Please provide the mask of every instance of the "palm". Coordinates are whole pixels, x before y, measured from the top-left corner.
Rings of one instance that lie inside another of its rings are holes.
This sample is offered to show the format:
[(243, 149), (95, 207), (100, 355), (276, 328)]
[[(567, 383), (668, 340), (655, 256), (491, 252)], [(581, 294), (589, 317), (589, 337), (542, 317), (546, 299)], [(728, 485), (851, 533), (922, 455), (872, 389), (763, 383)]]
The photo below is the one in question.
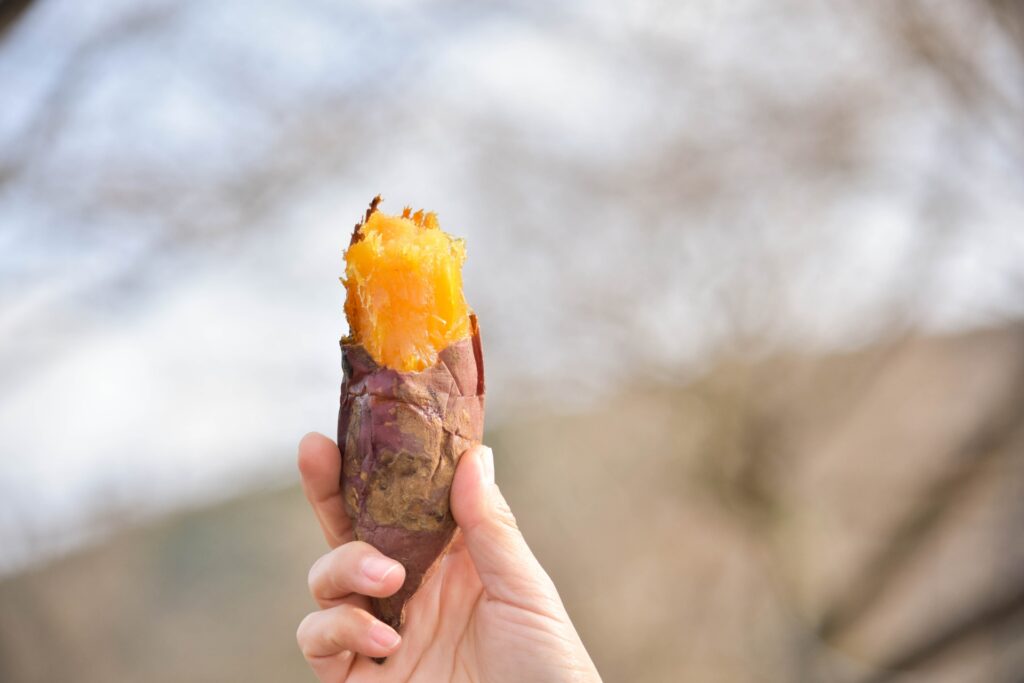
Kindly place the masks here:
[(461, 536), (457, 536), (448, 552), (406, 607), (406, 622), (402, 630), (403, 646), (381, 666), (364, 657), (354, 659), (348, 680), (354, 683), (401, 680), (406, 681), (457, 681), (500, 680), (499, 670), (515, 647), (515, 625), (505, 620), (499, 608), (485, 597), (482, 584)]
[[(503, 534), (512, 531), (509, 544), (482, 542), (483, 527), (495, 521), (471, 504), (480, 474), (463, 476), (462, 494), (457, 497), (460, 467), (452, 495), (455, 518), (467, 523), (466, 535), (458, 529), (449, 550), (406, 606), (401, 642), (383, 664), (353, 652), (353, 647), (344, 645), (353, 633), (336, 633), (338, 623), (327, 614), (347, 610), (349, 627), (365, 618), (370, 605), (364, 591), (336, 590), (358, 572), (342, 558), (378, 552), (366, 544), (353, 542), (351, 521), (346, 517), (338, 484), (340, 460), (335, 444), (319, 435), (300, 446), (300, 464), (304, 488), (333, 552), (320, 561), (333, 557), (336, 566), (329, 562), (311, 571), (311, 589), (324, 611), (309, 616), (315, 620), (304, 639), (300, 625), (300, 640), (313, 642), (303, 650), (321, 681), (328, 683), (371, 683), (394, 680), (431, 683), (438, 681), (523, 681), (599, 680), (552, 584), (520, 536), (508, 511)], [(401, 574), (393, 574), (390, 591), (370, 593), (378, 596), (391, 595), (401, 584)]]

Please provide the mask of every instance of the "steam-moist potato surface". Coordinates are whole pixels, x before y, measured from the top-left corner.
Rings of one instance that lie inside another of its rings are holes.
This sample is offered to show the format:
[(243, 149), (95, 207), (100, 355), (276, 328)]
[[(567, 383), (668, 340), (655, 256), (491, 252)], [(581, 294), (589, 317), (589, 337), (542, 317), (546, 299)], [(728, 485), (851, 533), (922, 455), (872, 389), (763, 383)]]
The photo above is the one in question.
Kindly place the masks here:
[(353, 341), (363, 347), (379, 365), (404, 372), (424, 370), (435, 363), (440, 352), (455, 342), (470, 336), (469, 311), (462, 288), (462, 267), (466, 254), (464, 242), (443, 232), (434, 213), (412, 212), (407, 208), (401, 216), (388, 215), (371, 209), (369, 216), (358, 228), (345, 255), (346, 312)]

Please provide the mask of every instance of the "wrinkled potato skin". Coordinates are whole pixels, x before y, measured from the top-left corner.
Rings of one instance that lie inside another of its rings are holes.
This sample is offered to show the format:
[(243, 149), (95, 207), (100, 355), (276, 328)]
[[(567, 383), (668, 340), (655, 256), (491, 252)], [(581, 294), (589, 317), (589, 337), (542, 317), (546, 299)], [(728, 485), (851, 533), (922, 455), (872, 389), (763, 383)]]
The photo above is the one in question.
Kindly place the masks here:
[(439, 354), (438, 362), (421, 372), (400, 372), (377, 365), (364, 348), (345, 339), (341, 342), (344, 376), (341, 391), (337, 438), (343, 463), (341, 481), (346, 510), (354, 524), (356, 538), (369, 543), (404, 565), (407, 579), (394, 597), (372, 600), (374, 615), (397, 630), (403, 625), (404, 607), (450, 542), (456, 526), (449, 508), (449, 495), (457, 462), (462, 453), (482, 439), (484, 416), (484, 376), (479, 331), (475, 316), (471, 316), (471, 337), (452, 344)]

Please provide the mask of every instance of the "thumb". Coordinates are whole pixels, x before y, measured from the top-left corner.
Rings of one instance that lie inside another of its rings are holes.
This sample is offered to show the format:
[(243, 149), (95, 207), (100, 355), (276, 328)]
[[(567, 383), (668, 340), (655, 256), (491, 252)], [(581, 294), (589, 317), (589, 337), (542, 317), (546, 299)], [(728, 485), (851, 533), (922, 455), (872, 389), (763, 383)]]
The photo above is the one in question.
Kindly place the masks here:
[(550, 596), (554, 591), (553, 585), (528, 546), (509, 507), (494, 480), (493, 453), (490, 448), (480, 445), (466, 452), (459, 460), (451, 492), (451, 510), (461, 530), (468, 550), (483, 584), (485, 592), (490, 596), (513, 604), (519, 604), (532, 597), (537, 598)]

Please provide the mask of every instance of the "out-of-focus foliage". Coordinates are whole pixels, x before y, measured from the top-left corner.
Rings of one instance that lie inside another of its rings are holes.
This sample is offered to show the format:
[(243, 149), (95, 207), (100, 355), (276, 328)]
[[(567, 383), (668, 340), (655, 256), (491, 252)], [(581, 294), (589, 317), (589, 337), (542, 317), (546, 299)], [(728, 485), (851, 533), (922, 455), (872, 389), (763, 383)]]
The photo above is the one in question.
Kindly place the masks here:
[[(1024, 557), (1017, 539), (1022, 515), (1024, 331), (1019, 327), (942, 339), (914, 339), (848, 355), (824, 358), (784, 357), (758, 363), (727, 362), (686, 389), (662, 386), (623, 387), (613, 404), (575, 416), (523, 415), (487, 435), (496, 452), (498, 477), (527, 537), (557, 585), (606, 681), (677, 681), (682, 673), (697, 681), (898, 681), (900, 668), (911, 668), (925, 681), (1010, 681), (1019, 677), (1024, 656)], [(298, 487), (283, 492), (258, 494), (203, 512), (188, 513), (0, 585), (0, 673), (5, 681), (270, 681), (305, 680), (305, 665), (293, 643), (294, 626), (313, 606), (305, 590), (305, 570), (325, 549)]]

